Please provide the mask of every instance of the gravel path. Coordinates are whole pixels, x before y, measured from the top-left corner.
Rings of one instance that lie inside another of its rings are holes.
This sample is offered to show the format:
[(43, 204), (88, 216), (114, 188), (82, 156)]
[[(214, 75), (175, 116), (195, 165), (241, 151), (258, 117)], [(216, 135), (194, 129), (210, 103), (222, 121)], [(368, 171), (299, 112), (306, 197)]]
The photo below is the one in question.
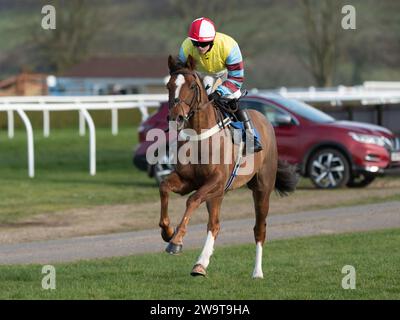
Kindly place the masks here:
[[(82, 237), (67, 239), (26, 243), (0, 245), (0, 264), (23, 264), (36, 263), (41, 264), (65, 262), (89, 259), (122, 256), (152, 252), (162, 252), (166, 245), (161, 238), (159, 229), (141, 231)], [(267, 236), (269, 240), (282, 239), (314, 235), (373, 230), (389, 228), (400, 228), (400, 201), (394, 201), (385, 203), (312, 211), (295, 213), (268, 217)], [(222, 221), (220, 234), (216, 242), (216, 246), (254, 242), (253, 233), (254, 219), (244, 219), (240, 220)], [(184, 249), (203, 247), (206, 236), (206, 224), (189, 226), (187, 234), (184, 240)]]

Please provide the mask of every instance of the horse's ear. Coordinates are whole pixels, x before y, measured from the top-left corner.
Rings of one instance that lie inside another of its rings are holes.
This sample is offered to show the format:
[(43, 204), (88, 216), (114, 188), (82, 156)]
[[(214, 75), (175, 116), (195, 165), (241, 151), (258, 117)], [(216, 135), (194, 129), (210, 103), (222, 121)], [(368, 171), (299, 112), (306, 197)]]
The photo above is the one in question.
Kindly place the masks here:
[(168, 65), (170, 72), (174, 70), (175, 70), (176, 66), (176, 62), (174, 58), (170, 55), (169, 54), (168, 61)]
[(195, 68), (195, 59), (190, 55), (189, 55), (186, 62), (186, 67), (190, 70), (194, 70)]

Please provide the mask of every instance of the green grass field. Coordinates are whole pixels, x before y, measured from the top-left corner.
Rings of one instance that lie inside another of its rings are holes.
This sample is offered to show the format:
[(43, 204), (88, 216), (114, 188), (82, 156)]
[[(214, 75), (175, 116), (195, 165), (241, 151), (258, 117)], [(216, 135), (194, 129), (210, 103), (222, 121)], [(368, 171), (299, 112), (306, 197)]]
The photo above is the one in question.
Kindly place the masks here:
[(29, 179), (27, 168), (26, 133), (22, 130), (17, 130), (14, 139), (8, 139), (4, 131), (0, 133), (0, 223), (6, 223), (31, 215), (62, 210), (72, 208), (111, 204), (135, 203), (154, 200), (158, 199), (158, 190), (154, 181), (148, 178), (146, 173), (135, 168), (132, 163), (133, 149), (137, 142), (137, 126), (120, 127), (118, 136), (111, 136), (111, 128), (96, 128), (97, 165), (97, 176), (89, 176), (89, 136), (80, 137), (77, 129), (56, 129), (52, 130), (49, 138), (44, 138), (40, 129), (34, 129), (35, 141), (35, 178)]
[[(208, 271), (208, 278), (194, 278), (188, 275), (200, 250), (185, 251), (181, 256), (171, 256), (165, 253), (140, 255), (128, 257), (56, 265), (56, 290), (42, 290), (41, 285), (42, 277), (40, 265), (17, 266), (0, 266), (0, 299), (400, 299), (400, 254), (398, 247), (400, 240), (400, 229), (382, 231), (273, 241), (265, 245), (264, 254), (264, 280), (251, 280), (255, 249), (254, 245), (246, 245), (227, 247), (216, 246)], [(341, 272), (344, 265), (353, 265), (356, 271), (356, 290), (344, 290), (341, 285), (344, 276)]]

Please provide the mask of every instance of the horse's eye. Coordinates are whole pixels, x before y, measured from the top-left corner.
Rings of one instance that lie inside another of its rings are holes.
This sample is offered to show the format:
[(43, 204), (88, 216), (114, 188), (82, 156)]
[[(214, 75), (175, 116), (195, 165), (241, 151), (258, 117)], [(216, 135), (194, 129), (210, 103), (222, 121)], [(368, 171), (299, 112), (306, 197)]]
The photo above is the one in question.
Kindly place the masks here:
[(195, 89), (196, 85), (196, 84), (197, 83), (193, 82), (190, 87), (190, 89)]

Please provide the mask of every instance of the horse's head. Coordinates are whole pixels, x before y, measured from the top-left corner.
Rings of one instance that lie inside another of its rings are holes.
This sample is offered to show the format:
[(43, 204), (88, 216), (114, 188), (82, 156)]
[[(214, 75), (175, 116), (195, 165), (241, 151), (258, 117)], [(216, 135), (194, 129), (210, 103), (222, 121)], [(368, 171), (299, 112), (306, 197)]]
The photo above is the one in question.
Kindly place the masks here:
[(194, 70), (195, 66), (194, 60), (190, 54), (185, 64), (175, 60), (171, 55), (168, 59), (168, 64), (171, 78), (167, 84), (167, 88), (169, 93), (169, 121), (176, 121), (178, 130), (183, 129), (193, 115), (197, 112), (202, 101), (207, 101), (207, 97), (202, 83), (199, 77)]

